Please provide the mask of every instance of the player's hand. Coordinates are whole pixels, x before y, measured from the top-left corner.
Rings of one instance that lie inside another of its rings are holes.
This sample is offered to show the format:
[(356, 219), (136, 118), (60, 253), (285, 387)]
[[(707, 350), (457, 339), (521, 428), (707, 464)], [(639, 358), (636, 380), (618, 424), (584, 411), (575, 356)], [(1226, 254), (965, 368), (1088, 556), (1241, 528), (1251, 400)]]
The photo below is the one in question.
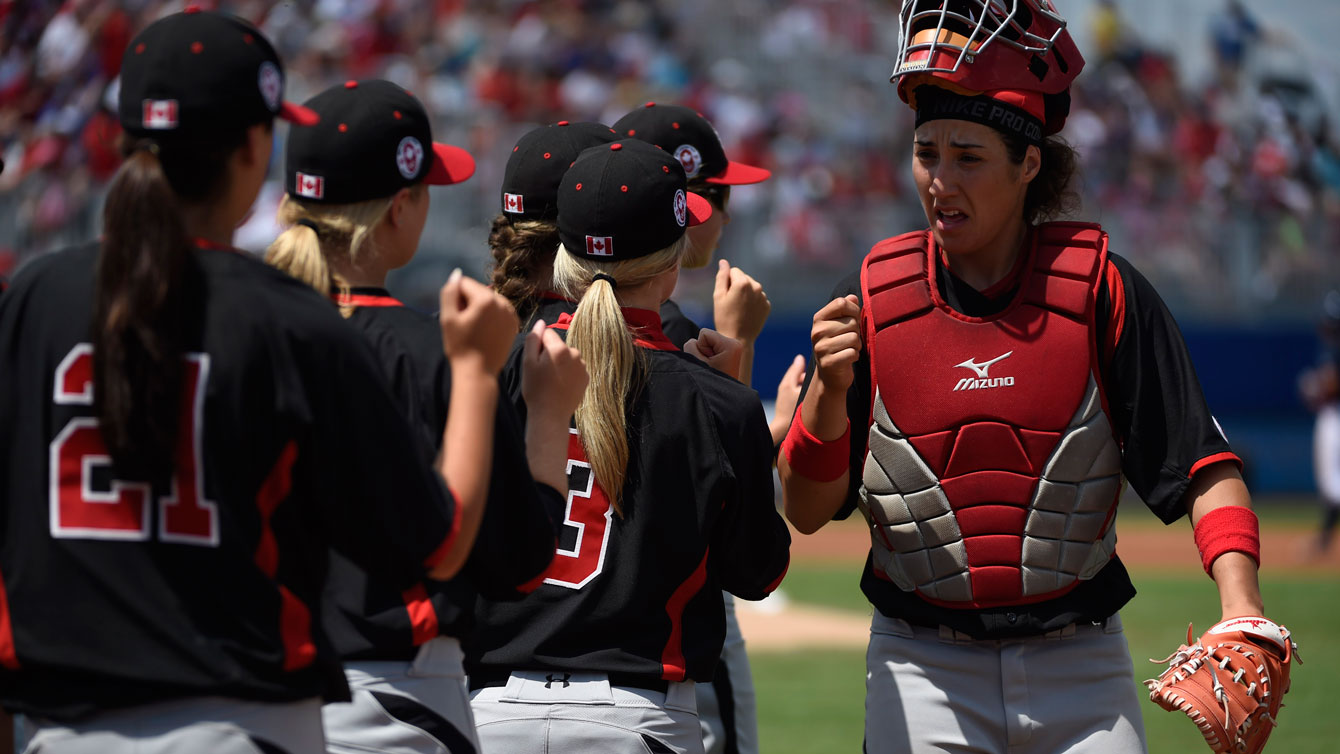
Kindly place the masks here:
[(722, 258), (716, 277), (713, 297), (715, 328), (722, 334), (750, 344), (758, 338), (770, 312), (771, 305), (761, 285), (752, 277)]
[(687, 341), (683, 347), (684, 352), (694, 356), (714, 368), (736, 379), (739, 378), (743, 354), (743, 343), (709, 328), (702, 328), (698, 337)]
[(860, 329), (861, 310), (856, 295), (832, 300), (814, 315), (811, 337), (814, 348), (817, 376), (825, 388), (845, 393), (854, 380), (853, 366), (859, 357), (862, 344)]
[(797, 355), (784, 374), (778, 386), (773, 419), (770, 425), (770, 430), (774, 440), (774, 445), (779, 445), (785, 437), (789, 429), (804, 381), (806, 361), (803, 355)]
[(561, 418), (566, 428), (567, 419), (574, 414), (589, 382), (589, 375), (579, 350), (568, 346), (555, 331), (547, 328), (544, 320), (537, 320), (531, 331), (526, 334), (523, 349), (521, 382), (523, 395), (530, 415), (545, 412)]
[(519, 327), (519, 320), (510, 302), (486, 286), (465, 276), (457, 268), (440, 291), (439, 322), (442, 334), (444, 352), (453, 365), (476, 366), (486, 373), (496, 376), (504, 365), (511, 348), (512, 341)]

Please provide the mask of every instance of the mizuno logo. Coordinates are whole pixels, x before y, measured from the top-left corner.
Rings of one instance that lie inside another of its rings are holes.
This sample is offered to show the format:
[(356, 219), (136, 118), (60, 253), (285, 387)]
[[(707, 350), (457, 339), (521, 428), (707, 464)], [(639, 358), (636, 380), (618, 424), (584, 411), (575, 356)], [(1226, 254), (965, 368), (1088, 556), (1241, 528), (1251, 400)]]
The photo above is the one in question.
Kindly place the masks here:
[(972, 370), (977, 376), (976, 378), (966, 377), (961, 379), (955, 387), (954, 391), (978, 389), (1014, 385), (1014, 377), (1004, 377), (990, 378), (988, 372), (991, 366), (1012, 355), (1011, 351), (981, 363), (976, 363), (972, 358), (954, 366), (957, 368), (964, 368)]

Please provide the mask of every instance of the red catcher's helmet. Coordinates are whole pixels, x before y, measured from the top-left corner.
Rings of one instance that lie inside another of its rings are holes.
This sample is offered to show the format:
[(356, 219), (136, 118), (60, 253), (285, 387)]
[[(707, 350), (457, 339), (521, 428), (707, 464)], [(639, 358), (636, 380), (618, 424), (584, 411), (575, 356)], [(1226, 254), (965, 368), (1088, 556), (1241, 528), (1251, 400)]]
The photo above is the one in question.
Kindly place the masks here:
[(1051, 95), (1065, 92), (1084, 66), (1084, 60), (1066, 29), (1066, 23), (1049, 0), (904, 0), (900, 16), (900, 37), (896, 64), (890, 80), (896, 82), (901, 99), (915, 107), (909, 96), (916, 86), (929, 83), (966, 94), (1006, 90), (1036, 92)]

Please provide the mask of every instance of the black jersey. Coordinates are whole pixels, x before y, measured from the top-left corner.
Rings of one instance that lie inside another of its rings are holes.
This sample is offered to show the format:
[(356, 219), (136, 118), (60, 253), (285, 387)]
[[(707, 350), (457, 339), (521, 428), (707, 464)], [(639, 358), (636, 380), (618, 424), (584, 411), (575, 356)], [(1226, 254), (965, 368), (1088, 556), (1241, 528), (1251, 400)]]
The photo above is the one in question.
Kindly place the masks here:
[[(472, 553), (460, 575), (448, 582), (428, 582), (404, 591), (379, 584), (341, 554), (333, 553), (324, 619), (336, 649), (344, 659), (392, 660), (411, 659), (419, 645), (439, 635), (465, 637), (472, 628), (474, 600), (480, 591), (494, 599), (509, 599), (533, 588), (533, 581), (553, 559), (557, 522), (563, 518), (564, 495), (545, 484), (537, 484), (530, 475), (521, 426), (508, 400), (498, 400), (488, 501)], [(430, 460), (440, 450), (450, 402), (451, 370), (443, 351), (440, 328), (435, 317), (407, 307), (381, 288), (355, 288), (348, 302), (356, 307), (350, 319), (372, 345), (404, 413), (420, 435), (422, 452)]]
[(520, 329), (523, 336), (537, 320), (542, 320), (549, 324), (555, 324), (563, 314), (574, 314), (578, 303), (550, 291), (539, 295), (535, 310), (525, 325)]
[[(1110, 254), (1098, 294), (1095, 335), (1112, 426), (1122, 447), (1122, 474), (1150, 509), (1168, 524), (1186, 514), (1183, 498), (1193, 475), (1208, 464), (1225, 460), (1239, 463), (1210, 413), (1177, 324), (1149, 282), (1124, 259)], [(946, 625), (979, 638), (1042, 633), (1078, 620), (1101, 621), (1118, 611), (1136, 592), (1118, 556), (1092, 578), (1060, 598), (1026, 605), (978, 610), (939, 607), (876, 576), (868, 556), (861, 582), (863, 592), (882, 613), (924, 626)], [(855, 378), (846, 398), (851, 428), (851, 472), (847, 499), (834, 518), (845, 519), (856, 509), (864, 465), (871, 404), (871, 374), (868, 354), (864, 349), (854, 367)], [(978, 291), (956, 277), (937, 259), (939, 293), (947, 305), (968, 316), (990, 316), (1009, 305), (1019, 290), (1023, 265), (988, 291)], [(833, 298), (862, 294), (859, 271), (843, 279), (833, 290)], [(807, 391), (815, 363), (812, 358), (804, 387)]]
[[(570, 438), (568, 507), (557, 555), (537, 590), (515, 604), (481, 600), (477, 614), (480, 627), (467, 651), (467, 671), (485, 677), (517, 669), (600, 672), (653, 681), (710, 680), (726, 635), (721, 589), (753, 601), (764, 597), (778, 585), (788, 565), (790, 535), (774, 504), (771, 466), (772, 443), (757, 393), (678, 350), (662, 333), (655, 312), (625, 308), (625, 315), (635, 328), (645, 379), (629, 406), (630, 455), (620, 517), (592, 475), (574, 429)], [(514, 351), (503, 374), (517, 371), (520, 354)], [(517, 391), (508, 392), (522, 414), (525, 402)], [(565, 333), (569, 318), (563, 317), (555, 327)]]
[(685, 315), (675, 301), (668, 300), (660, 307), (660, 314), (663, 324), (663, 331), (667, 338), (682, 350), (685, 344), (690, 340), (698, 337), (701, 329), (699, 325)]
[(92, 404), (92, 348), (88, 338), (98, 246), (93, 244), (47, 256), (26, 267), (0, 302), (0, 700), (8, 710), (67, 720), (100, 709), (204, 695), (271, 701), (348, 697), (336, 658), (316, 619), (332, 546), (391, 586), (409, 589), (448, 553), (456, 508), (439, 474), (426, 462), (365, 341), (311, 288), (245, 254), (217, 247), (192, 249), (188, 266), (196, 272), (177, 456), (171, 478), (148, 484), (119, 481), (102, 442)]

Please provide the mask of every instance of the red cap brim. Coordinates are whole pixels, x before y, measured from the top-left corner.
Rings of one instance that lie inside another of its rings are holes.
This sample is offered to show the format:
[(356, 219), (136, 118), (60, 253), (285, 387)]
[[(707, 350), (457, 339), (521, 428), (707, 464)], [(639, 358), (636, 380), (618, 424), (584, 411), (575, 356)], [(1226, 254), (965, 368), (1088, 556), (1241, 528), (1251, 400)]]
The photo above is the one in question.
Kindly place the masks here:
[(433, 143), (433, 149), (434, 157), (429, 172), (424, 181), (427, 185), (449, 185), (462, 182), (470, 178), (476, 170), (476, 163), (472, 156), (463, 149), (453, 146), (440, 143)]
[(697, 226), (707, 221), (711, 217), (713, 210), (711, 202), (699, 195), (691, 192), (687, 192), (687, 197), (688, 217), (687, 226)]
[(723, 185), (737, 185), (758, 183), (767, 180), (772, 174), (770, 170), (732, 161), (729, 161), (725, 170), (719, 174), (705, 179), (705, 183)]
[(281, 105), (278, 113), (278, 117), (295, 125), (304, 126), (312, 126), (317, 124), (320, 119), (319, 115), (313, 110), (304, 106), (285, 101)]

